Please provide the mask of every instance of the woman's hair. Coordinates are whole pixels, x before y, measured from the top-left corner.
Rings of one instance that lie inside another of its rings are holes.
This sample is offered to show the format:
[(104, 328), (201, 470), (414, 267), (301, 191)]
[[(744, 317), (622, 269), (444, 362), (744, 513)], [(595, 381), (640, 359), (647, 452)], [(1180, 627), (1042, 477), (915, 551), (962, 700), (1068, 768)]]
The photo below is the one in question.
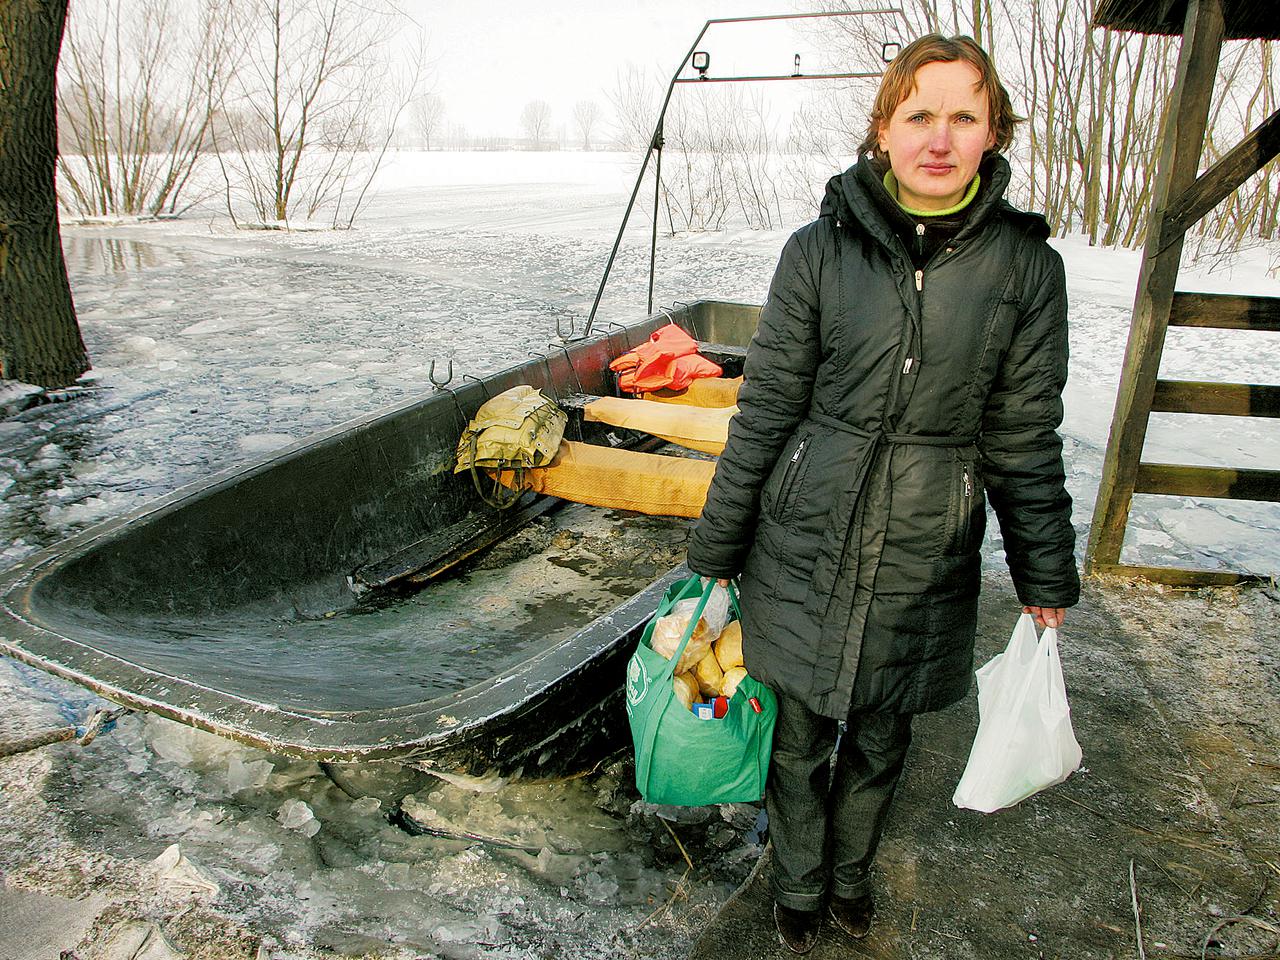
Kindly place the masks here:
[(915, 77), (918, 70), (927, 63), (962, 61), (972, 66), (980, 75), (979, 86), (986, 93), (989, 109), (989, 121), (996, 140), (989, 153), (1000, 153), (1012, 143), (1015, 124), (1023, 120), (1013, 112), (1009, 95), (1000, 80), (989, 56), (972, 38), (965, 36), (946, 37), (932, 32), (911, 42), (891, 62), (882, 77), (869, 119), (867, 136), (859, 147), (859, 155), (871, 151), (877, 159), (884, 160), (885, 156), (878, 144), (881, 128), (915, 87)]

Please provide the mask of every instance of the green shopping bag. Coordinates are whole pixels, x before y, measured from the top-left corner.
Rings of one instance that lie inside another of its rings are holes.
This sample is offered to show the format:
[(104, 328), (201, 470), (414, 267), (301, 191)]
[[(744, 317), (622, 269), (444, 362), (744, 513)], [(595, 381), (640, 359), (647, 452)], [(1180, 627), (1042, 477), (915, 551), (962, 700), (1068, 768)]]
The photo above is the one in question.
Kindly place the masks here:
[[(704, 587), (696, 574), (669, 587), (629, 662), (626, 681), (626, 705), (635, 751), (636, 785), (645, 800), (654, 804), (696, 806), (733, 802), (759, 802), (764, 792), (778, 705), (772, 691), (748, 675), (740, 683), (723, 718), (702, 720), (674, 697), (673, 672), (714, 589), (714, 579)], [(657, 619), (667, 614), (679, 600), (701, 598), (673, 658), (667, 659), (654, 651), (649, 644)], [(739, 616), (736, 589), (730, 584), (731, 618)]]

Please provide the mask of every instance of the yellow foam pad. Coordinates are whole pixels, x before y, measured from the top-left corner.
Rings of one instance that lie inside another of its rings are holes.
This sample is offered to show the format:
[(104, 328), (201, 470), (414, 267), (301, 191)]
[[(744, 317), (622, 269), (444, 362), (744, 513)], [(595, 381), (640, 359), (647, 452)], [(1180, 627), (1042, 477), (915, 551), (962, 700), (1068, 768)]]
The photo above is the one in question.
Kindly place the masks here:
[[(664, 456), (564, 440), (549, 466), (522, 470), (523, 486), (536, 492), (590, 505), (631, 510), (647, 514), (695, 518), (700, 515), (715, 468), (715, 462)], [(511, 486), (517, 481), (511, 470), (497, 474), (499, 482)]]
[(705, 407), (731, 407), (736, 405), (738, 393), (743, 377), (736, 378), (697, 378), (684, 390), (675, 391), (667, 389), (643, 393), (643, 399), (670, 404), (683, 404)]
[(583, 407), (583, 419), (590, 422), (601, 422), (650, 434), (688, 448), (717, 455), (722, 453), (727, 437), (729, 419), (738, 411), (736, 406), (713, 408), (602, 396)]

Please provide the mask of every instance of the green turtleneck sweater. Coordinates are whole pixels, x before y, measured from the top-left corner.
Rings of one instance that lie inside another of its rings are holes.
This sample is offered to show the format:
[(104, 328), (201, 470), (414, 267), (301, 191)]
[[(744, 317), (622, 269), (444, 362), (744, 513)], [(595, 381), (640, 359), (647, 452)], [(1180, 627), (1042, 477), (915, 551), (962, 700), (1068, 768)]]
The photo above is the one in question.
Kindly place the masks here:
[(981, 191), (982, 179), (980, 174), (975, 175), (959, 202), (953, 206), (942, 210), (919, 210), (905, 206), (898, 198), (898, 183), (891, 170), (886, 170), (871, 191), (887, 220), (901, 239), (916, 269), (921, 269), (940, 248), (952, 240), (965, 224), (971, 205)]
[(891, 168), (884, 173), (883, 184), (890, 196), (896, 200), (900, 208), (911, 217), (916, 218), (947, 217), (956, 215), (970, 205), (979, 192), (981, 180), (980, 174), (976, 174), (959, 202), (947, 208), (936, 210), (924, 210), (912, 208), (903, 203), (900, 197), (899, 185)]

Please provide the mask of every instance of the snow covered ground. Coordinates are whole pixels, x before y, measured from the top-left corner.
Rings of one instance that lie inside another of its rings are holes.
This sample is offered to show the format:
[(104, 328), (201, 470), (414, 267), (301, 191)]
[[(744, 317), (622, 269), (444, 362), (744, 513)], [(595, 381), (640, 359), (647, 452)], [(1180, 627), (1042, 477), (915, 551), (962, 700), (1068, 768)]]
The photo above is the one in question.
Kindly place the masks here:
[[(68, 267), (98, 391), (69, 403), (40, 406), (0, 421), (0, 566), (232, 463), (429, 389), (429, 369), (479, 375), (519, 362), (556, 339), (556, 325), (585, 318), (635, 173), (625, 156), (576, 154), (401, 154), (393, 156), (366, 217), (349, 232), (235, 232), (213, 206), (177, 222), (63, 228)], [(314, 766), (268, 757), (153, 718), (130, 717), (71, 762), (65, 747), (28, 760), (27, 799), (38, 808), (46, 783), (74, 798), (33, 863), (95, 831), (113, 870), (135, 869), (175, 841), (222, 891), (219, 907), (291, 949), (438, 951), (449, 956), (538, 957), (540, 930), (559, 928), (577, 956), (681, 956), (689, 925), (724, 897), (737, 858), (752, 854), (750, 816), (715, 835), (727, 866), (673, 911), (646, 922), (684, 868), (669, 842), (666, 861), (638, 854), (634, 836), (667, 841), (643, 810), (600, 840), (596, 788), (566, 783), (553, 794), (516, 784), (483, 795), (440, 784), (425, 801), (444, 816), (468, 811), (471, 830), (525, 836), (527, 851), (409, 836), (387, 823), (371, 800), (352, 804)], [(1138, 254), (1055, 240), (1066, 260), (1072, 307), (1072, 371), (1063, 430), (1070, 488), (1083, 544), (1098, 480), (1136, 279)], [(1129, 529), (1126, 561), (1280, 573), (1280, 505), (1138, 497)], [(656, 299), (661, 304), (698, 298), (761, 301), (786, 231), (659, 238)], [(1154, 417), (1145, 457), (1170, 462), (1280, 468), (1280, 424), (1165, 415)], [(1277, 384), (1277, 334), (1173, 330), (1161, 371), (1166, 377)], [(0, 699), (20, 727), (48, 727), (76, 714), (92, 697), (4, 660), (0, 665)], [(638, 211), (605, 299), (601, 321), (643, 314), (648, 250), (648, 220)], [(1185, 269), (1182, 288), (1280, 295), (1263, 255), (1244, 255), (1227, 270)], [(536, 836), (539, 821), (552, 816), (578, 824), (568, 835)], [(164, 890), (158, 867), (138, 889)], [(92, 869), (68, 888), (87, 891)]]

